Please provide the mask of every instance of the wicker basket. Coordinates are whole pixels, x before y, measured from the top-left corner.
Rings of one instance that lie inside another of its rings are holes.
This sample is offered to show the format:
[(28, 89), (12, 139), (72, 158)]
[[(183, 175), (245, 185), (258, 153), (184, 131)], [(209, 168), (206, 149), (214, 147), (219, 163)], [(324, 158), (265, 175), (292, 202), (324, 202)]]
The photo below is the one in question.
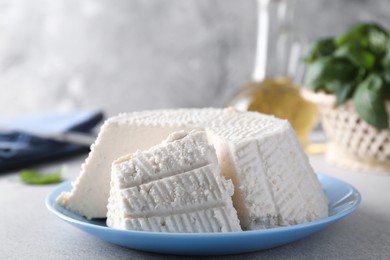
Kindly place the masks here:
[[(330, 162), (340, 166), (355, 170), (381, 172), (390, 174), (390, 129), (380, 130), (371, 126), (358, 117), (351, 100), (340, 106), (336, 107), (335, 102), (335, 96), (323, 93), (315, 93), (308, 90), (302, 89), (302, 93), (303, 97), (317, 105), (321, 116), (321, 121), (328, 141), (326, 157)], [(389, 116), (390, 114), (390, 101), (386, 101), (386, 106)], [(387, 119), (390, 121), (390, 117)]]

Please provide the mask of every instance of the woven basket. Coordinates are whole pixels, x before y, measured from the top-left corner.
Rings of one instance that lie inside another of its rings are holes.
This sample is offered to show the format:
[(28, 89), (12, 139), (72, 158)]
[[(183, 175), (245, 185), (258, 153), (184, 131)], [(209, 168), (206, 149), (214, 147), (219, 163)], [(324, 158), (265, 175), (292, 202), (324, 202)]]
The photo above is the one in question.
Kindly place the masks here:
[[(335, 102), (335, 96), (323, 93), (315, 93), (302, 88), (302, 93), (303, 97), (317, 105), (321, 117), (321, 121), (328, 141), (326, 154), (326, 158), (331, 162), (337, 165), (354, 170), (365, 171), (373, 171), (377, 172), (390, 173), (390, 129), (380, 130), (371, 126), (361, 119), (359, 117), (355, 110), (351, 100), (340, 106), (336, 107)], [(390, 101), (386, 101), (386, 106), (389, 116), (390, 114)], [(390, 116), (388, 118), (390, 123)]]

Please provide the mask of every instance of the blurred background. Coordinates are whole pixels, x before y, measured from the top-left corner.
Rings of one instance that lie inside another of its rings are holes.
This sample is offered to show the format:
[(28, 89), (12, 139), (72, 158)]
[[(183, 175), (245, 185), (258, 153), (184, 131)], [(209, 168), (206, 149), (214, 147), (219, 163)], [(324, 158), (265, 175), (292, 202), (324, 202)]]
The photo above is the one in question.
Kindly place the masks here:
[[(149, 109), (187, 107), (225, 106), (232, 95), (252, 77), (256, 43), (256, 1), (252, 0), (162, 0), (0, 0), (0, 116), (6, 116), (31, 113), (75, 110), (81, 108), (101, 108), (108, 116), (123, 112)], [(327, 36), (334, 36), (344, 32), (357, 22), (366, 21), (379, 21), (385, 28), (390, 29), (390, 0), (297, 0), (294, 29), (305, 41)]]

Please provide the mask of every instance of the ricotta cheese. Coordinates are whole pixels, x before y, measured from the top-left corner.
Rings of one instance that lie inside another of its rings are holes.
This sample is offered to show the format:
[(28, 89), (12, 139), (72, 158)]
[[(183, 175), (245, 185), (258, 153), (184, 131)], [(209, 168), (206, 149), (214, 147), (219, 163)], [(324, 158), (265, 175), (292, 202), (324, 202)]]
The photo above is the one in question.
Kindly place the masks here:
[(317, 178), (312, 169), (305, 154), (301, 148), (294, 131), (287, 121), (255, 112), (239, 112), (231, 108), (223, 109), (207, 108), (203, 109), (184, 109), (148, 111), (123, 114), (109, 119), (104, 123), (78, 178), (73, 184), (72, 192), (62, 194), (58, 199), (65, 207), (88, 218), (104, 218), (107, 214), (107, 205), (110, 192), (111, 170), (111, 165), (114, 160), (127, 154), (131, 154), (139, 150), (145, 150), (163, 141), (170, 133), (182, 130), (204, 129), (216, 151), (222, 175), (233, 181), (234, 187), (233, 204), (240, 220), (241, 227), (246, 230), (298, 224), (323, 218), (328, 215), (328, 203)]
[(241, 229), (236, 211), (233, 206), (231, 197), (234, 191), (232, 182), (223, 178), (220, 174), (218, 162), (214, 148), (208, 143), (206, 133), (202, 131), (187, 132), (181, 131), (172, 134), (163, 143), (143, 152), (139, 151), (119, 159), (113, 163), (111, 174), (111, 188), (108, 206), (107, 221), (107, 226), (119, 229), (124, 229), (150, 231), (179, 232), (219, 232), (240, 231)]

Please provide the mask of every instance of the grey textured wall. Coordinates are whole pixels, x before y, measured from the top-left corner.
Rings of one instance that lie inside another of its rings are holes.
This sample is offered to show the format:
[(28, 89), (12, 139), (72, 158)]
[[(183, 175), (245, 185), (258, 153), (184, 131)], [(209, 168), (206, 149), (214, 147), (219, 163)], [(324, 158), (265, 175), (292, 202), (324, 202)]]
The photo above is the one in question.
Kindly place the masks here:
[[(110, 115), (125, 111), (161, 108), (186, 107), (223, 106), (236, 89), (250, 79), (255, 51), (256, 4), (253, 0), (61, 0), (0, 0), (0, 116), (45, 111), (60, 111), (79, 108), (92, 107), (102, 108)], [(297, 0), (296, 29), (308, 39), (341, 33), (358, 21), (377, 21), (390, 28), (390, 0)]]

